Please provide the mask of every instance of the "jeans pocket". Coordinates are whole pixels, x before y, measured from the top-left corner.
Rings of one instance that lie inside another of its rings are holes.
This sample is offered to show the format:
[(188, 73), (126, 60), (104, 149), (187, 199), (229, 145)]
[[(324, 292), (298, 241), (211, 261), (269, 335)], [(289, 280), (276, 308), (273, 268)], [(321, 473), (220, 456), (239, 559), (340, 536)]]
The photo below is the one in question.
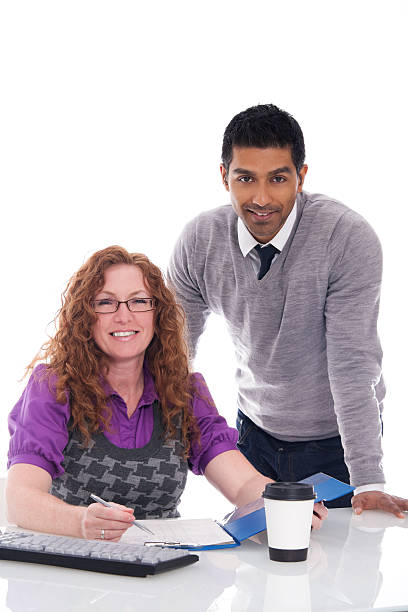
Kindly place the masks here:
[(239, 425), (238, 429), (239, 435), (237, 443), (237, 446), (242, 446), (244, 443), (249, 434), (255, 429), (255, 424), (254, 424), (248, 419), (244, 417), (240, 418)]
[(336, 437), (318, 440), (314, 440), (311, 444), (318, 452), (333, 453), (338, 453), (343, 454), (343, 449), (340, 436), (336, 436)]

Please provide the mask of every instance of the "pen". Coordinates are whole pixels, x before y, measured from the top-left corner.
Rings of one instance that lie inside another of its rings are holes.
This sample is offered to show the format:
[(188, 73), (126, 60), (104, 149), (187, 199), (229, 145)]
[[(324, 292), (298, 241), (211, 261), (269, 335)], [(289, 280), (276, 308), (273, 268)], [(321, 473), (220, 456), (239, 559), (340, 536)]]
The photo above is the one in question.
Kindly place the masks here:
[(147, 547), (164, 547), (184, 549), (188, 549), (201, 548), (200, 544), (185, 543), (175, 542), (158, 541), (156, 542), (146, 542), (145, 545)]
[[(90, 497), (95, 501), (105, 506), (105, 507), (112, 508), (111, 504), (94, 494), (90, 494)], [(135, 520), (134, 519), (133, 524), (135, 526), (150, 534), (154, 535), (154, 533), (144, 526)]]

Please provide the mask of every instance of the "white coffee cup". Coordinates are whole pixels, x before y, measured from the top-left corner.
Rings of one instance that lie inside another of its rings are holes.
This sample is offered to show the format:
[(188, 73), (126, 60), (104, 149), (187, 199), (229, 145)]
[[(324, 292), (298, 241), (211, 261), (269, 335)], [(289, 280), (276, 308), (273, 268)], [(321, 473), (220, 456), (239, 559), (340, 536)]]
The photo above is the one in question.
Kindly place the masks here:
[(316, 497), (313, 486), (309, 484), (293, 482), (278, 482), (267, 484), (263, 493), (266, 519), (269, 550), (269, 556), (271, 560), (286, 562), (306, 560), (309, 546), (314, 501)]

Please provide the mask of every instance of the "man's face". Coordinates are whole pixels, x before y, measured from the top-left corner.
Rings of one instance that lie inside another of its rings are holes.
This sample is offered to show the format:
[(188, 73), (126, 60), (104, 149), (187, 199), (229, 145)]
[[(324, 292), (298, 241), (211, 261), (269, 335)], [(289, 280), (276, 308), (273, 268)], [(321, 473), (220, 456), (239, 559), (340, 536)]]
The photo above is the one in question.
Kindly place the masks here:
[(242, 220), (250, 232), (259, 243), (267, 243), (277, 234), (284, 224), (295, 203), (297, 193), (302, 191), (303, 183), (307, 170), (307, 165), (302, 166), (298, 176), (292, 160), (290, 147), (281, 148), (271, 147), (264, 148), (246, 147), (233, 147), (233, 155), (228, 174), (222, 164), (221, 171), (223, 181), (226, 188), (230, 193), (232, 205), (236, 213)]

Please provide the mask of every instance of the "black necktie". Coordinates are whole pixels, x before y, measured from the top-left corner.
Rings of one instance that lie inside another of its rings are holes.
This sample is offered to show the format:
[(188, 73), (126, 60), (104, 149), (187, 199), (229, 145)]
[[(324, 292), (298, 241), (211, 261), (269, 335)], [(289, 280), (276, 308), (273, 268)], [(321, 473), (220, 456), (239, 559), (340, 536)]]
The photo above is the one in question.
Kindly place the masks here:
[(270, 267), (273, 258), (276, 254), (281, 252), (271, 244), (262, 248), (260, 244), (256, 244), (255, 248), (260, 258), (261, 263), (258, 275), (258, 280), (261, 280), (268, 271)]

